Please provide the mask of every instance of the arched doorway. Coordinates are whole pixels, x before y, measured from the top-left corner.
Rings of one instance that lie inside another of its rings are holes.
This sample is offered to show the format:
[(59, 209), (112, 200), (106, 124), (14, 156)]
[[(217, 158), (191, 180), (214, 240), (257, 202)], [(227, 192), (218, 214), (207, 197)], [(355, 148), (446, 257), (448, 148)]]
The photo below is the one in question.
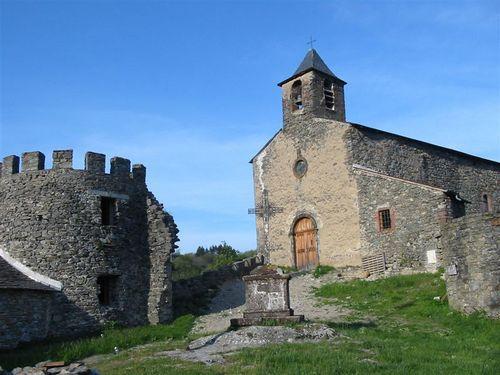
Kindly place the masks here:
[(313, 220), (308, 217), (301, 218), (295, 223), (293, 232), (294, 238), (294, 243), (296, 267), (299, 269), (309, 269), (315, 267), (318, 263), (317, 243), (316, 236), (316, 228)]

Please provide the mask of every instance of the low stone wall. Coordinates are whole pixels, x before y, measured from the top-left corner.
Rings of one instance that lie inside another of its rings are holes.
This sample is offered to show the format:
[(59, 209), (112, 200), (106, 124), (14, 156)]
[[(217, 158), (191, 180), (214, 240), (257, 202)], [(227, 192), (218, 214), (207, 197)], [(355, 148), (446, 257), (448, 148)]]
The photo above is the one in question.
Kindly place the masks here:
[(230, 280), (243, 277), (248, 274), (256, 267), (263, 264), (263, 257), (258, 255), (254, 257), (245, 259), (234, 263), (230, 265), (222, 267), (218, 269), (205, 272), (199, 276), (191, 278), (172, 282), (173, 294), (173, 302), (174, 316), (178, 316), (189, 313), (197, 313), (206, 303), (209, 299), (224, 282)]
[(470, 313), (476, 311), (485, 311), (489, 316), (499, 318), (500, 314), (500, 248), (499, 244), (500, 224), (500, 216), (488, 214), (478, 214), (461, 217), (444, 224), (442, 240), (443, 250), (443, 264), (446, 268), (445, 275), (449, 302), (450, 306), (465, 313)]

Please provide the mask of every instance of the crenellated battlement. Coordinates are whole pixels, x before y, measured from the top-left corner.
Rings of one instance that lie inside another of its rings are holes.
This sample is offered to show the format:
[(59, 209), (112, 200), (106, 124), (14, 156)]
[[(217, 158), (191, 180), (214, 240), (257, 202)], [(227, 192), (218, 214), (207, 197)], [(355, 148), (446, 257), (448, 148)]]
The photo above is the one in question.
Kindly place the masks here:
[[(4, 178), (26, 172), (39, 171), (62, 170), (74, 170), (73, 165), (73, 150), (55, 150), (52, 154), (52, 168), (45, 168), (45, 155), (39, 151), (24, 152), (20, 157), (16, 155), (10, 155), (3, 158), (3, 162), (0, 162), (0, 178)], [(146, 178), (146, 167), (141, 164), (135, 164), (131, 166), (130, 160), (122, 157), (114, 157), (110, 159), (110, 171), (109, 175), (121, 178), (129, 178), (144, 183)], [(86, 152), (85, 157), (85, 164), (83, 170), (93, 174), (105, 175), (106, 159), (106, 155), (100, 153), (90, 152)]]
[[(99, 330), (103, 324), (114, 321), (127, 326), (166, 323), (172, 318), (171, 255), (175, 251), (178, 229), (173, 219), (149, 190), (145, 182), (146, 168), (141, 164), (131, 165), (130, 160), (120, 157), (107, 158), (103, 153), (85, 152), (83, 168), (74, 169), (73, 150), (55, 150), (51, 159), (37, 150), (0, 158), (0, 243), (18, 263), (2, 260), (0, 248), (0, 285), (7, 266), (7, 288), (0, 287), (0, 348), (15, 347), (19, 342), (88, 334)], [(55, 289), (44, 286), (43, 280), (57, 280), (63, 286)], [(19, 264), (24, 265), (33, 275), (21, 272)], [(34, 280), (27, 282), (28, 276)]]

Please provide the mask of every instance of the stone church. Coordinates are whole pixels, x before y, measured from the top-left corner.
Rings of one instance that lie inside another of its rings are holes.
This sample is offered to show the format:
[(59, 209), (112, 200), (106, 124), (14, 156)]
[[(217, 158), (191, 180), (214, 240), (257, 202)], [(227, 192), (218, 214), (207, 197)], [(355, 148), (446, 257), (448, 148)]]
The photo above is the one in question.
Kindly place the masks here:
[[(433, 270), (444, 264), (443, 239), (450, 231), (445, 224), (462, 217), (492, 218), (500, 209), (499, 176), (500, 164), (494, 161), (347, 121), (344, 88), (347, 83), (333, 73), (315, 50), (311, 49), (292, 76), (279, 83), (282, 93), (283, 126), (252, 159), (256, 207), (252, 212), (256, 214), (258, 248), (269, 263), (307, 269), (322, 264), (337, 267), (362, 267), (368, 272), (401, 272), (405, 270)], [(485, 236), (498, 244), (498, 239), (491, 229), (498, 221), (491, 222)], [(498, 247), (488, 247), (489, 255), (498, 263)], [(498, 269), (492, 282), (492, 289), (498, 289)]]

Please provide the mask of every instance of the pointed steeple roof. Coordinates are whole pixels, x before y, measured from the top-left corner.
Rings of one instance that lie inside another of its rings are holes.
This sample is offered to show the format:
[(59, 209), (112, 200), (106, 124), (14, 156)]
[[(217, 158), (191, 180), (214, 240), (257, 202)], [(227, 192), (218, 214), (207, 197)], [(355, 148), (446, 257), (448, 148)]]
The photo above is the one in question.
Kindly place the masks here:
[(279, 83), (278, 86), (280, 86), (289, 81), (301, 75), (310, 71), (315, 70), (327, 75), (340, 81), (345, 84), (345, 82), (336, 76), (328, 67), (319, 55), (317, 51), (312, 47), (307, 53), (304, 58), (300, 65), (291, 77)]
[(335, 76), (321, 58), (316, 50), (312, 48), (307, 53), (303, 60), (293, 75), (298, 75), (306, 72), (313, 69), (324, 73), (331, 76), (335, 77)]

